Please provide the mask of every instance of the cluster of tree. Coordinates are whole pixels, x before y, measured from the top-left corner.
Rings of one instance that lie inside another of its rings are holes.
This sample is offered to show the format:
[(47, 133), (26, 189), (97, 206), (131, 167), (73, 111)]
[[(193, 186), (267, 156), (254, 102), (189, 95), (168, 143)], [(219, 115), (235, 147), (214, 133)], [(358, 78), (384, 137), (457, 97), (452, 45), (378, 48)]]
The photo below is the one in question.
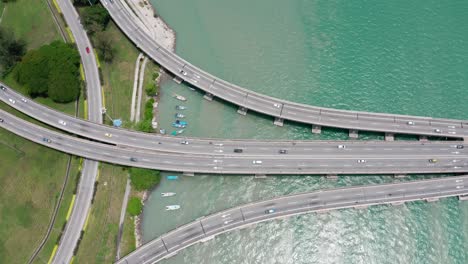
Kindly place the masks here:
[(99, 0), (73, 0), (73, 4), (76, 6), (85, 6), (98, 4)]
[(5, 3), (10, 2), (16, 2), (16, 0), (3, 0), (1, 1)]
[(159, 73), (157, 72), (153, 72), (152, 79), (153, 81), (146, 86), (145, 89), (146, 94), (150, 97), (155, 96), (158, 94), (159, 90), (159, 88), (155, 81), (156, 81), (157, 77), (158, 79)]
[(25, 53), (26, 49), (26, 45), (24, 41), (16, 39), (12, 31), (4, 28), (0, 28), (0, 75), (5, 76), (21, 59), (21, 58)]
[(161, 177), (160, 172), (156, 170), (155, 170), (133, 167), (129, 169), (131, 184), (134, 189), (138, 191), (143, 191), (152, 189), (160, 183)]
[(106, 62), (110, 62), (114, 59), (115, 50), (112, 42), (112, 38), (109, 36), (109, 32), (106, 29), (110, 21), (110, 15), (104, 7), (98, 3), (90, 6), (87, 0), (75, 0), (75, 5), (87, 5), (84, 7), (80, 8), (80, 13), (83, 26), (85, 27), (88, 33), (92, 37), (93, 43), (97, 51), (100, 58)]
[(29, 95), (33, 97), (42, 96), (48, 96), (56, 102), (63, 103), (74, 101), (79, 97), (81, 85), (79, 69), (80, 61), (80, 57), (78, 51), (71, 45), (56, 40), (49, 45), (45, 45), (36, 50), (32, 50), (28, 52), (14, 70), (14, 76), (17, 81), (26, 87)]
[(131, 197), (129, 200), (127, 208), (127, 212), (132, 216), (137, 216), (142, 212), (143, 206), (142, 201), (137, 197)]
[(153, 116), (153, 105), (155, 101), (153, 98), (152, 98), (145, 102), (144, 118), (136, 125), (136, 129), (143, 132), (147, 132), (148, 133), (153, 132), (152, 122)]

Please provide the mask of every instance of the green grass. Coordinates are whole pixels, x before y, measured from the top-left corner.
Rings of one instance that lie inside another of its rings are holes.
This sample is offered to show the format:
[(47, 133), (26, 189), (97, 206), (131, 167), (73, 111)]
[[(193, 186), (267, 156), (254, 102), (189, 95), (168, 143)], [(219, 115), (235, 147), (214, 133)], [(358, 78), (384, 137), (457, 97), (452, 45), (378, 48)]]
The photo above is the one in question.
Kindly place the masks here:
[(134, 218), (127, 212), (126, 212), (121, 242), (121, 257), (128, 255), (128, 254), (136, 249), (136, 240), (134, 230), (135, 232)]
[(135, 62), (138, 56), (139, 52), (134, 46), (121, 32), (115, 25), (113, 22), (110, 22), (107, 30), (113, 41), (116, 53), (113, 62), (110, 64), (105, 63), (101, 64), (104, 81), (104, 90), (106, 101), (106, 105), (108, 112), (112, 118), (121, 118), (124, 122), (129, 120), (130, 114), (131, 98), (133, 86)]
[(108, 164), (101, 164), (101, 171), (99, 179), (99, 183), (86, 230), (82, 240), (77, 254), (74, 263), (111, 263), (115, 260), (116, 250), (116, 238), (118, 233), (121, 208), (127, 179), (127, 171), (122, 170), (122, 167), (115, 166)]
[[(73, 193), (76, 187), (80, 172), (79, 171), (80, 161), (80, 157), (72, 157), (72, 163), (70, 169), (70, 174), (68, 182), (65, 191), (62, 203), (57, 215), (55, 223), (49, 238), (43, 248), (35, 259), (34, 263), (42, 263), (47, 262), (51, 255), (52, 250), (57, 243), (59, 237), (66, 222), (66, 217), (69, 207), (71, 203)], [(54, 198), (58, 198), (59, 192), (57, 192)], [(61, 155), (65, 157), (65, 155)]]
[(57, 28), (54, 22), (45, 0), (18, 0), (7, 4), (7, 10), (2, 20), (1, 26), (12, 29), (16, 36), (25, 40), (27, 44), (28, 49), (35, 49), (41, 46), (41, 45), (49, 43), (55, 40), (60, 40), (61, 38)]
[[(69, 156), (26, 140), (5, 130), (0, 130), (0, 155), (2, 159), (0, 165), (0, 202), (0, 258), (2, 263), (25, 263), (43, 238), (48, 227), (51, 215), (56, 205), (65, 176), (67, 163)], [(26, 41), (28, 49), (34, 49), (44, 44), (61, 39), (47, 6), (46, 2), (41, 0), (19, 0), (15, 2), (7, 4), (7, 10), (3, 18), (1, 26), (11, 28), (15, 33), (17, 37), (22, 38)], [(73, 158), (69, 181), (66, 187), (65, 195), (55, 225), (47, 243), (36, 260), (36, 264), (47, 262), (63, 225), (75, 186), (79, 163), (77, 158)], [(37, 101), (55, 109), (71, 114), (75, 113), (75, 104), (57, 104), (46, 98), (36, 98)], [(3, 81), (15, 89), (24, 94), (26, 90), (16, 83), (10, 74)], [(0, 104), (0, 108), (32, 122), (32, 119), (12, 109), (4, 104)], [(5, 4), (1, 3), (0, 8)]]
[(68, 156), (54, 150), (46, 148), (17, 136), (5, 130), (0, 130), (0, 158), (2, 156), (0, 180), (0, 216), (0, 258), (3, 263), (25, 263), (39, 243), (46, 232), (51, 214), (58, 200), (58, 197), (65, 175)]

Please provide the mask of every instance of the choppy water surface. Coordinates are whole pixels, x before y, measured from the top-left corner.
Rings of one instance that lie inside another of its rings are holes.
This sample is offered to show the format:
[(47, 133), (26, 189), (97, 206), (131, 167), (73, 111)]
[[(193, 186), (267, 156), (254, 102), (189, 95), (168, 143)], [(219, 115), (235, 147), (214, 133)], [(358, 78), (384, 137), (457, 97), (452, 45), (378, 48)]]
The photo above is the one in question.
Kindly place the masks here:
[[(386, 1), (236, 0), (152, 0), (158, 12), (177, 33), (177, 53), (189, 61), (215, 75), (255, 91), (297, 102), (336, 108), (468, 119), (468, 30), (468, 1)], [(446, 199), (436, 204), (414, 203), (401, 207), (379, 206), (364, 210), (342, 210), (320, 215), (313, 214), (260, 224), (251, 228), (222, 235), (206, 243), (190, 247), (164, 263), (418, 263), (468, 263), (468, 217), (468, 203), (460, 203), (455, 199)], [(179, 225), (206, 214), (247, 202), (284, 194), (350, 185), (387, 182), (394, 181), (389, 177), (345, 177), (336, 182), (313, 176), (271, 177), (263, 181), (245, 177), (200, 176), (192, 178), (185, 177), (176, 182), (163, 181), (146, 205), (143, 226), (145, 240), (149, 240)], [(174, 119), (176, 100), (171, 98), (173, 91), (188, 98), (186, 114), (189, 126), (185, 134), (194, 136), (277, 139), (346, 139), (346, 131), (325, 128), (323, 135), (312, 135), (308, 126), (290, 123), (281, 128), (273, 126), (271, 118), (250, 113), (246, 116), (238, 115), (234, 106), (218, 101), (209, 102), (201, 98), (202, 94), (170, 81), (163, 86), (160, 121), (162, 127), (169, 128)], [(173, 212), (163, 211), (164, 205), (178, 203), (183, 209)], [(177, 197), (163, 199), (157, 194), (164, 191), (176, 191)], [(362, 139), (379, 139), (381, 134), (363, 134)]]

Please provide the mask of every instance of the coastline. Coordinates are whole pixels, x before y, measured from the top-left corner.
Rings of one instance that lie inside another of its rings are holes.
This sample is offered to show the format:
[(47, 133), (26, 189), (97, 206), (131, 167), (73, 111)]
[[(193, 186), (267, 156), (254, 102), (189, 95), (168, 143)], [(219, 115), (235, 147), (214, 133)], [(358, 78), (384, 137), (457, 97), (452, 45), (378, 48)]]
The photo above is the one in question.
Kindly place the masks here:
[[(169, 27), (162, 18), (158, 15), (154, 6), (146, 0), (126, 0), (130, 6), (130, 8), (134, 10), (136, 15), (146, 27), (148, 32), (160, 45), (173, 52), (175, 51), (176, 36), (174, 30)], [(156, 121), (159, 119), (158, 116), (159, 112), (157, 108), (159, 104), (160, 94), (162, 93), (161, 88), (161, 84), (163, 81), (170, 80), (170, 75), (166, 73), (162, 67), (159, 67), (159, 76), (154, 80), (155, 84), (160, 88), (157, 96), (152, 97), (155, 101), (153, 110), (153, 114)], [(137, 248), (143, 244), (142, 223), (144, 214), (144, 210), (142, 213), (134, 218), (134, 222), (135, 228), (134, 232), (135, 236), (135, 243)], [(137, 196), (141, 196), (141, 200), (144, 207), (146, 201), (149, 197), (152, 190), (146, 190)]]

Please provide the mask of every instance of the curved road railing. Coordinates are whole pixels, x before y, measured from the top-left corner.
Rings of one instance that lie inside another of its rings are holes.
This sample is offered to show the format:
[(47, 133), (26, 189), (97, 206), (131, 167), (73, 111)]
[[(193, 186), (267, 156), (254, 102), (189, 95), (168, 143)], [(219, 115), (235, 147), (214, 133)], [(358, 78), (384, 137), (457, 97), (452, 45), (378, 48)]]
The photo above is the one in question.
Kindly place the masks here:
[(120, 0), (101, 0), (113, 19), (120, 28), (134, 44), (150, 57), (179, 78), (204, 91), (208, 94), (239, 106), (241, 111), (249, 109), (263, 114), (275, 117), (278, 124), (282, 124), (282, 120), (287, 120), (314, 125), (343, 128), (354, 130), (373, 131), (393, 133), (440, 136), (459, 138), (468, 137), (468, 120), (460, 120), (403, 115), (342, 110), (306, 105), (271, 97), (257, 93), (227, 82), (204, 71), (184, 60), (174, 53), (164, 48), (151, 38), (135, 21), (139, 20), (125, 7), (125, 3)]
[(170, 257), (185, 248), (200, 242), (204, 242), (218, 235), (265, 221), (313, 212), (356, 207), (366, 207), (371, 205), (390, 204), (399, 204), (410, 201), (425, 200), (431, 201), (444, 197), (468, 195), (468, 175), (453, 177), (398, 183), (362, 186), (325, 190), (279, 197), (263, 201), (250, 203), (211, 214), (179, 227), (149, 242), (118, 261), (119, 264), (131, 264), (138, 263), (145, 264), (154, 263)]
[[(396, 152), (387, 152), (378, 153), (361, 148), (357, 149), (353, 154), (339, 154), (341, 149), (335, 148), (329, 153), (320, 152), (306, 155), (298, 155), (290, 157), (283, 155), (263, 155), (259, 161), (259, 155), (215, 155), (172, 153), (119, 147), (97, 142), (81, 139), (55, 132), (27, 122), (1, 110), (0, 116), (3, 120), (0, 126), (18, 135), (35, 142), (63, 152), (91, 159), (128, 166), (147, 168), (168, 171), (198, 173), (227, 174), (281, 174), (285, 175), (298, 174), (394, 174), (417, 173), (461, 173), (468, 172), (468, 157), (466, 148), (460, 149), (451, 147), (450, 142), (426, 145), (412, 148), (404, 153)], [(436, 155), (431, 153), (431, 149), (438, 151)]]

